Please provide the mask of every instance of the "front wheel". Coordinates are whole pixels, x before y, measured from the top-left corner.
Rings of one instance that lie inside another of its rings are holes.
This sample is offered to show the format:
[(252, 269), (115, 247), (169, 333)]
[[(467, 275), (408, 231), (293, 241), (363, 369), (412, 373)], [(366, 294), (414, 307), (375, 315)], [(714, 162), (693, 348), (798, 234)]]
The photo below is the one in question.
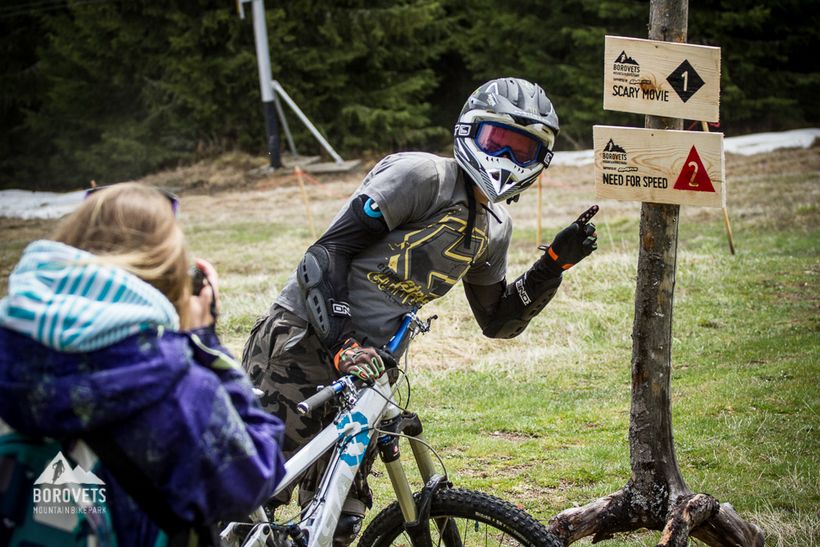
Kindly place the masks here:
[[(545, 527), (524, 511), (498, 498), (479, 492), (460, 489), (442, 489), (433, 494), (430, 512), (429, 526), (432, 545), (445, 545), (449, 547), (502, 546), (560, 547), (560, 543), (550, 534)], [(364, 533), (358, 547), (412, 546), (412, 542), (404, 527), (404, 520), (397, 502), (394, 502), (375, 517)]]

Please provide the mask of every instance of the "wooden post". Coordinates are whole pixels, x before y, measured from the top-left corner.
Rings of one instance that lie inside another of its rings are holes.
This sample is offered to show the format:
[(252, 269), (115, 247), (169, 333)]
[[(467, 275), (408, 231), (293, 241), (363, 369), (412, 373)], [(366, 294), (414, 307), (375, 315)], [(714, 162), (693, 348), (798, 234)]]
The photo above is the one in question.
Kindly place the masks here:
[[(632, 393), (629, 436), (631, 477), (621, 490), (581, 507), (566, 510), (551, 519), (549, 528), (557, 545), (567, 545), (587, 536), (593, 536), (593, 543), (610, 538), (614, 533), (644, 528), (664, 531), (659, 547), (684, 546), (692, 535), (714, 547), (763, 547), (763, 530), (742, 520), (728, 503), (721, 505), (711, 495), (692, 495), (680, 473), (674, 449), (671, 415), (671, 367), (672, 321), (680, 205), (643, 203), (641, 209), (640, 244), (633, 330), (632, 375)], [(688, 0), (650, 0), (649, 39), (686, 42), (688, 10)], [(682, 120), (652, 116), (646, 116), (645, 127), (662, 130), (682, 128)]]
[[(726, 195), (728, 191), (728, 185), (726, 180), (724, 180), (724, 204), (722, 208), (725, 229), (727, 234), (730, 252), (733, 256), (735, 253), (735, 247), (733, 239), (733, 234), (728, 213), (728, 208), (725, 204), (726, 199)], [(702, 124), (702, 128), (704, 132), (709, 132), (709, 126), (707, 122), (703, 121)]]
[(733, 239), (733, 234), (728, 213), (728, 207), (722, 207), (724, 222), (727, 235), (730, 251), (733, 256), (735, 253), (735, 247)]
[(316, 233), (309, 201), (303, 178), (303, 170), (298, 166), (294, 166), (294, 173), (297, 179), (300, 189), (300, 191), (305, 209), (312, 240), (316, 238)]
[[(633, 328), (632, 377), (632, 397), (629, 440), (632, 474), (631, 483), (649, 492), (657, 474), (666, 484), (660, 495), (666, 498), (654, 504), (655, 510), (651, 516), (656, 525), (664, 522), (669, 501), (688, 490), (679, 472), (674, 449), (671, 418), (671, 365), (672, 321), (680, 206), (643, 203), (641, 208), (639, 256)], [(650, 4), (649, 39), (685, 43), (687, 38), (688, 1), (652, 0)], [(683, 129), (683, 120), (646, 115), (644, 127), (652, 129)]]

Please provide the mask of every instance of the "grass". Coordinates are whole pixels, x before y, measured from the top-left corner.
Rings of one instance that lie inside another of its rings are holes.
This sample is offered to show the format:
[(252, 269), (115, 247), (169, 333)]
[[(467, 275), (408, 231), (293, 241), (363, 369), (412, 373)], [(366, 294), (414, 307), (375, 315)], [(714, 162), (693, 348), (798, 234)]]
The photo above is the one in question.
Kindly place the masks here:
[[(820, 392), (816, 384), (820, 367), (820, 280), (819, 241), (820, 148), (728, 159), (729, 203), (738, 254), (729, 255), (720, 210), (691, 207), (682, 208), (675, 293), (672, 390), (676, 452), (682, 474), (694, 492), (709, 492), (767, 531), (767, 545), (820, 545)], [(483, 339), (459, 287), (423, 310), (423, 315), (439, 315), (432, 332), (416, 341), (410, 351), (411, 407), (420, 413), (430, 440), (444, 460), (452, 480), (459, 486), (483, 490), (516, 502), (543, 521), (572, 505), (581, 505), (623, 487), (630, 474), (628, 444), (631, 342), (640, 204), (606, 200), (597, 218), (600, 250), (569, 272), (556, 298), (519, 338), (507, 341)], [(220, 327), (227, 344), (238, 353), (256, 317), (265, 311), (312, 240), (298, 188), (275, 177), (239, 192), (224, 191), (212, 196), (181, 191), (185, 223), (193, 253), (210, 258), (221, 272), (225, 313)], [(544, 189), (544, 234), (548, 238), (594, 201), (589, 168), (551, 168)], [(510, 278), (518, 275), (537, 257), (534, 191), (511, 208), (516, 226), (509, 258)], [(7, 274), (27, 241), (47, 234), (51, 223), (0, 220), (5, 235), (0, 250), (0, 268)], [(311, 188), (312, 213), (320, 229), (330, 221), (345, 195), (355, 188), (361, 173)], [(604, 543), (615, 546), (655, 545), (658, 533), (639, 531)], [(372, 481), (378, 506), (390, 498), (388, 482), (379, 463)]]

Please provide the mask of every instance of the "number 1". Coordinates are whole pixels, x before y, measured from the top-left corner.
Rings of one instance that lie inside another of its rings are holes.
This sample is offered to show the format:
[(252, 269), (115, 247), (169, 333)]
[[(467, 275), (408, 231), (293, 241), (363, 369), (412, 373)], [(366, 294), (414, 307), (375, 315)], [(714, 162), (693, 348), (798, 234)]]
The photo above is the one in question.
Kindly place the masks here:
[(688, 71), (684, 71), (682, 74), (683, 82), (683, 91), (685, 92), (687, 91), (688, 83)]

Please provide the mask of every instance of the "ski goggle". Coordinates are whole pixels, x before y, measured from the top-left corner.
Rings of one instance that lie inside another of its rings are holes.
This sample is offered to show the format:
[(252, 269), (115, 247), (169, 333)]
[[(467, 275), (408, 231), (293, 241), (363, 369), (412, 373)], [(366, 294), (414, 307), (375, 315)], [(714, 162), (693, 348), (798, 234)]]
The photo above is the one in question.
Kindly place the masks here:
[[(178, 216), (180, 205), (178, 196), (171, 192), (160, 188), (157, 188), (170, 202), (174, 216)], [(102, 186), (96, 186), (85, 190), (84, 200), (93, 194), (116, 185), (104, 185)]]
[(553, 154), (540, 140), (530, 133), (498, 122), (485, 121), (476, 123), (460, 123), (455, 126), (455, 137), (473, 138), (476, 145), (481, 151), (491, 156), (496, 157), (506, 154), (512, 161), (521, 167), (527, 167), (536, 162), (542, 162), (548, 168)]

